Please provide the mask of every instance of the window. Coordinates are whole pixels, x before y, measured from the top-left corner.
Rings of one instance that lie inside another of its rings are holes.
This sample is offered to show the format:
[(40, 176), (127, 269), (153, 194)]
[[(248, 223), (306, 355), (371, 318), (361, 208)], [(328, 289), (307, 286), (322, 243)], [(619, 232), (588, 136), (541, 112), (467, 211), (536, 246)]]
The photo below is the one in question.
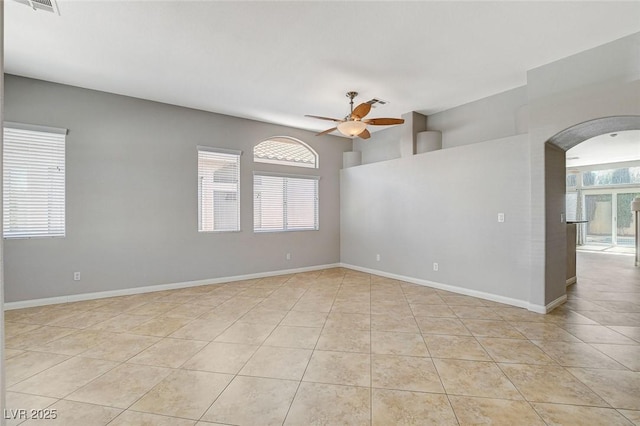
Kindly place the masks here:
[(274, 137), (257, 144), (254, 148), (254, 162), (268, 163), (313, 168), (318, 168), (318, 156), (316, 152), (303, 142), (293, 138), (287, 137)]
[(587, 187), (617, 185), (640, 184), (640, 167), (629, 167), (627, 168), (623, 168), (591, 171), (583, 172), (583, 186)]
[(4, 123), (8, 126), (4, 128), (3, 167), (4, 238), (65, 237), (65, 149), (66, 129), (58, 129), (13, 123)]
[(204, 147), (198, 147), (198, 230), (202, 232), (213, 232), (240, 231), (239, 184), (239, 172), (241, 152)]
[(308, 176), (273, 175), (257, 171), (254, 175), (254, 232), (309, 230), (318, 230), (318, 177)]

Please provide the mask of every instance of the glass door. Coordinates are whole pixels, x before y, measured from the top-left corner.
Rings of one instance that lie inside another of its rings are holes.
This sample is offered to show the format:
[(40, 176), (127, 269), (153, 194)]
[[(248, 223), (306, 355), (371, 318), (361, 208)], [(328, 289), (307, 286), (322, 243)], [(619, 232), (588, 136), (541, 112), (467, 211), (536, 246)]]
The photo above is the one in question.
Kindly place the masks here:
[(607, 194), (591, 194), (585, 195), (585, 215), (588, 222), (586, 228), (586, 244), (603, 244), (610, 245), (614, 244), (613, 239), (613, 223), (614, 219), (613, 212), (613, 198), (611, 193)]
[(616, 194), (617, 213), (616, 218), (616, 232), (614, 242), (616, 245), (628, 247), (633, 247), (635, 244), (635, 216), (630, 209), (630, 205), (634, 198), (640, 196), (640, 193), (626, 192), (628, 193), (620, 193)]
[[(617, 189), (606, 191), (585, 191), (584, 200), (584, 216), (587, 221), (585, 243), (590, 244), (629, 247), (633, 247), (635, 243), (635, 217), (630, 208), (631, 201), (640, 194), (635, 187), (631, 193), (629, 190)], [(571, 210), (567, 208), (567, 215)]]

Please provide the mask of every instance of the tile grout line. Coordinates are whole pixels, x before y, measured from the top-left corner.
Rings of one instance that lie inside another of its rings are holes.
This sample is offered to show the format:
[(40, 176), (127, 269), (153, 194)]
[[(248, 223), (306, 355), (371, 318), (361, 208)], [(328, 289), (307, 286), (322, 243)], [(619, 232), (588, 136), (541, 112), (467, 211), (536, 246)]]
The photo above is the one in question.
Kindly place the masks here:
[[(203, 413), (196, 422), (201, 422), (206, 413), (212, 408), (215, 403), (229, 387), (240, 374), (240, 372), (255, 355), (258, 351), (264, 342), (264, 340), (253, 353), (243, 364), (233, 376), (231, 380), (227, 384), (216, 397), (203, 412)], [(290, 277), (282, 283), (278, 288), (282, 288), (286, 282), (290, 280), (293, 277)], [(245, 314), (232, 323), (227, 329), (232, 325), (238, 322), (246, 313)], [(269, 335), (274, 331), (277, 326), (276, 325)], [(210, 342), (210, 344), (214, 342), (215, 338)], [(259, 279), (258, 283), (263, 280), (264, 279)], [(269, 336), (265, 337), (265, 341), (267, 340)], [(219, 342), (222, 343), (232, 343), (230, 342)], [(220, 336), (224, 331), (217, 335)], [(251, 311), (250, 309), (247, 313)], [(256, 307), (254, 306), (252, 309)]]
[(328, 312), (315, 344), (310, 357), (300, 379), (297, 387), (295, 391), (283, 420), (282, 424), (285, 424), (300, 388), (305, 374), (316, 350), (318, 343), (323, 332), (336, 299), (337, 295), (342, 287), (346, 273), (343, 273), (340, 285), (335, 293), (331, 306)]
[[(454, 408), (449, 395), (445, 386), (442, 378), (434, 361), (434, 359), (428, 344), (425, 340), (423, 335), (422, 330), (417, 323), (415, 313), (410, 306), (413, 316), (414, 320), (418, 326), (419, 332), (420, 330), (420, 335), (424, 343), (432, 363), (435, 371), (438, 377), (440, 384), (441, 385), (446, 399), (457, 423), (460, 425), (460, 420)], [(402, 289), (403, 294), (408, 304), (408, 300), (406, 296), (406, 292)]]

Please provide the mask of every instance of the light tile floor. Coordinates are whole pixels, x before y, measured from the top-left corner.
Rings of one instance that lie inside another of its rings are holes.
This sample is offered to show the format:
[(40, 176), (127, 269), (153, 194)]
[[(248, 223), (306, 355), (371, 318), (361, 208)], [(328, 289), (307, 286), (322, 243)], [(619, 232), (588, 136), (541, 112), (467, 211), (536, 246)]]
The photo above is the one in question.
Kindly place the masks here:
[(621, 425), (640, 424), (640, 268), (632, 267), (632, 257), (597, 253), (579, 253), (579, 282), (568, 289), (569, 302), (545, 316), (509, 306), (344, 269), (335, 269), (247, 281), (18, 310), (6, 311), (6, 368), (8, 409), (56, 409), (57, 420), (9, 420), (8, 425), (199, 425), (214, 424), (253, 425), (280, 424), (446, 425), (487, 423), (511, 425), (578, 424)]

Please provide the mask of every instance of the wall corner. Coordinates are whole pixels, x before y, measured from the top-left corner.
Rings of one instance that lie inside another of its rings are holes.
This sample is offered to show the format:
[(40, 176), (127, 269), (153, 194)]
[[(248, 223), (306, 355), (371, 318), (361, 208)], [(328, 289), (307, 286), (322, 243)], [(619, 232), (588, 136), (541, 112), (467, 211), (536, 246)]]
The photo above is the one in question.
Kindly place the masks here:
[(416, 152), (416, 145), (417, 133), (427, 130), (427, 117), (419, 113), (413, 111), (402, 115), (402, 117), (405, 121), (402, 128), (401, 145), (401, 157), (406, 157), (414, 155)]

